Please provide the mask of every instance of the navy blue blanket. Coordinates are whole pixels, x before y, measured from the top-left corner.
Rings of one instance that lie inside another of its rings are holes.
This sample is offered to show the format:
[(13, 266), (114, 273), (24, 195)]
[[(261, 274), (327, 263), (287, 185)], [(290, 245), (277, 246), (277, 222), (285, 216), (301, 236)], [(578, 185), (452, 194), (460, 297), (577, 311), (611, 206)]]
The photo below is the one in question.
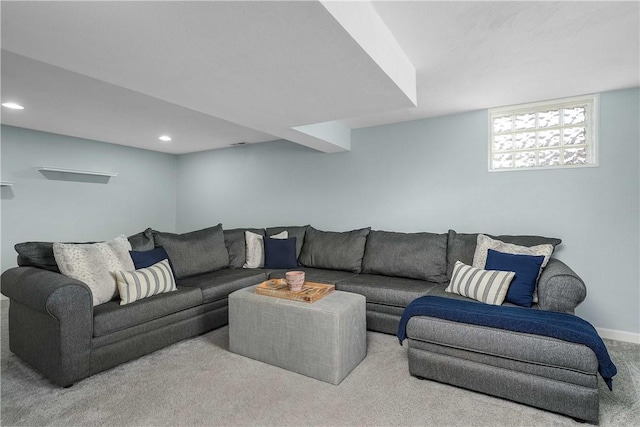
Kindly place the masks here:
[(605, 345), (593, 326), (584, 320), (572, 314), (516, 307), (499, 306), (434, 296), (425, 296), (416, 299), (405, 308), (399, 326), (397, 335), (401, 345), (406, 337), (406, 327), (410, 318), (414, 316), (429, 316), (459, 322), (550, 337), (587, 346), (593, 350), (599, 363), (598, 371), (611, 391), (613, 378), (618, 370), (611, 360)]

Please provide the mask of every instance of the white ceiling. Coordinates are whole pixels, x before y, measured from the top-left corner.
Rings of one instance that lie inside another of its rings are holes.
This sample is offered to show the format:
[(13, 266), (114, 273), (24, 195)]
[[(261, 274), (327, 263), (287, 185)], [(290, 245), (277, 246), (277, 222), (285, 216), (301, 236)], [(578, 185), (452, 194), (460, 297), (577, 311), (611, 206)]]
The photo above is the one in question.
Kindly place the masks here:
[[(1, 2), (2, 27), (2, 100), (23, 103), (24, 111), (3, 110), (1, 123), (176, 154), (226, 147), (237, 142), (255, 143), (284, 138), (328, 153), (349, 149), (349, 128), (377, 125), (479, 109), (640, 86), (640, 2), (318, 2)], [(164, 144), (157, 139), (162, 134), (170, 134), (174, 140)]]

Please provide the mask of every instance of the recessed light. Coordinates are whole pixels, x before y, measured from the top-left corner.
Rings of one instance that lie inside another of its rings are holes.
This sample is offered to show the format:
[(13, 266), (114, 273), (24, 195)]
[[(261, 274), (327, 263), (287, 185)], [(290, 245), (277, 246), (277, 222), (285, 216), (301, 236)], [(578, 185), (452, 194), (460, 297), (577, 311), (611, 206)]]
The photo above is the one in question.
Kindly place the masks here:
[(166, 135), (163, 135), (159, 137), (160, 140), (166, 142), (168, 142), (172, 140), (172, 138)]
[(0, 104), (3, 106), (10, 109), (21, 110), (25, 108), (21, 105), (13, 102), (7, 102)]

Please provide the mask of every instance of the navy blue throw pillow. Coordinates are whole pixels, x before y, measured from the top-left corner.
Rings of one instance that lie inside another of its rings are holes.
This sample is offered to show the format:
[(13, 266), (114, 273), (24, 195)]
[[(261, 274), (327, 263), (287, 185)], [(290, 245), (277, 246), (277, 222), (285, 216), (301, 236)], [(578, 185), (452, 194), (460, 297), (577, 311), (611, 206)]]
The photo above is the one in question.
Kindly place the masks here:
[(146, 268), (151, 266), (165, 259), (169, 259), (168, 255), (163, 247), (158, 247), (154, 249), (147, 251), (130, 251), (130, 254), (136, 269)]
[(505, 301), (517, 305), (527, 307), (531, 307), (533, 302), (533, 294), (541, 266), (545, 257), (543, 256), (520, 255), (504, 253), (489, 249), (486, 263), (485, 270), (489, 270), (510, 271), (515, 272), (515, 276), (509, 287)]
[(296, 237), (285, 239), (264, 238), (264, 247), (265, 257), (264, 268), (284, 269), (297, 268), (298, 264), (296, 257)]

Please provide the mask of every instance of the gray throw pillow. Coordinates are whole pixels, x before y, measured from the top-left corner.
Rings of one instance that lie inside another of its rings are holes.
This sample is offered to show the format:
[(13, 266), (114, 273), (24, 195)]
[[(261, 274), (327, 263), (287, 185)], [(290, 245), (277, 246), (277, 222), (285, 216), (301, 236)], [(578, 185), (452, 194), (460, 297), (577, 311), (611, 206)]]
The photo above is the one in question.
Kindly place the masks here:
[(156, 246), (162, 246), (168, 254), (174, 270), (175, 278), (180, 279), (221, 269), (229, 266), (229, 256), (225, 243), (222, 224), (216, 226), (183, 234), (178, 234), (153, 231)]
[[(15, 245), (14, 248), (18, 254), (17, 261), (18, 266), (31, 266), (59, 273), (61, 273), (54, 257), (53, 248), (53, 242), (23, 242)], [(146, 230), (128, 237), (133, 251), (145, 251), (154, 249), (154, 241), (151, 227)], [(68, 244), (92, 244), (97, 242), (68, 242)]]
[(367, 236), (370, 232), (370, 228), (366, 228), (345, 232), (333, 232), (321, 231), (309, 226), (306, 232), (305, 238), (299, 260), (302, 265), (307, 267), (328, 269), (350, 271), (356, 273), (360, 273), (362, 268), (362, 264)]
[[(448, 235), (447, 258), (447, 277), (450, 279), (456, 261), (460, 261), (468, 265), (472, 265), (477, 243), (477, 237), (479, 233), (473, 233), (469, 234), (459, 233), (453, 230), (449, 230)], [(504, 242), (528, 247), (546, 244), (551, 244), (554, 248), (558, 245), (562, 243), (561, 239), (539, 236), (521, 235), (519, 236), (505, 235), (496, 236), (483, 233), (490, 237)]]
[(60, 271), (53, 255), (53, 242), (23, 242), (15, 245), (14, 248), (18, 254), (17, 259), (18, 266), (30, 266), (39, 268), (59, 273)]
[(229, 267), (234, 269), (243, 267), (246, 259), (246, 254), (245, 231), (247, 231), (264, 236), (265, 234), (265, 229), (249, 228), (236, 228), (238, 229), (224, 230), (224, 237), (229, 256)]
[(128, 237), (130, 243), (133, 251), (146, 251), (153, 250), (155, 246), (154, 242), (153, 231), (151, 228), (147, 228), (147, 229), (141, 232)]
[(379, 274), (397, 277), (402, 277), (425, 280), (440, 283), (447, 282), (447, 234), (437, 234), (424, 232), (416, 233), (404, 233), (381, 231), (372, 231), (367, 237), (366, 246), (362, 267), (362, 272), (368, 274)]
[(266, 235), (270, 236), (278, 234), (286, 230), (289, 238), (296, 237), (296, 257), (299, 258), (303, 245), (306, 232), (310, 225), (306, 225), (304, 226), (289, 226), (271, 227), (266, 229)]

